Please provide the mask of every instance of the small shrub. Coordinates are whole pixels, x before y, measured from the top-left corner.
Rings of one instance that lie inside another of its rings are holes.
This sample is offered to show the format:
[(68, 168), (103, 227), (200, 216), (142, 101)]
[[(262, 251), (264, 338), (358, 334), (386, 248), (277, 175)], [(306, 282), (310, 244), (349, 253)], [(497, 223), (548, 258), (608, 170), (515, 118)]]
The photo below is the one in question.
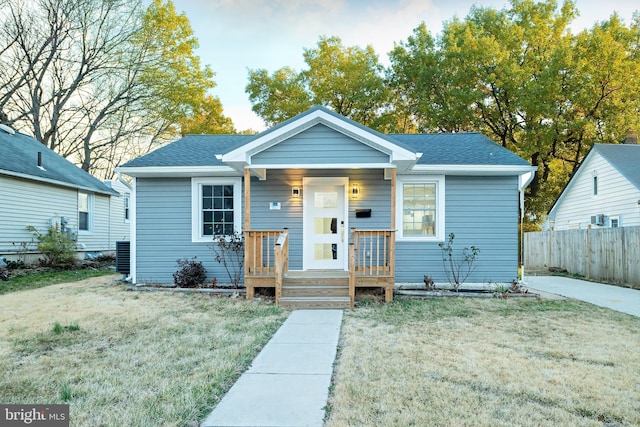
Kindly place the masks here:
[(244, 273), (244, 237), (242, 233), (234, 232), (233, 235), (225, 236), (219, 236), (214, 239), (214, 245), (210, 247), (213, 251), (217, 262), (222, 263), (226, 270), (231, 284), (236, 288), (239, 287), (240, 282)]
[(194, 257), (190, 260), (187, 259), (177, 260), (177, 262), (179, 269), (173, 274), (174, 282), (178, 287), (194, 288), (202, 284), (206, 278), (206, 270), (201, 262), (197, 261), (197, 257)]
[(29, 226), (26, 228), (34, 234), (38, 241), (38, 249), (44, 257), (43, 264), (50, 267), (62, 269), (68, 269), (73, 267), (77, 264), (76, 249), (76, 242), (67, 234), (62, 232), (54, 227), (50, 226), (45, 234), (41, 233), (33, 226)]
[(24, 261), (20, 260), (8, 260), (4, 259), (7, 267), (5, 268), (13, 270), (18, 269), (22, 269), (27, 268), (27, 266)]
[(459, 289), (460, 285), (464, 283), (474, 269), (474, 264), (480, 252), (479, 248), (474, 246), (463, 248), (461, 256), (455, 257), (453, 252), (454, 233), (450, 233), (448, 239), (447, 244), (441, 243), (438, 245), (442, 252), (442, 257), (445, 273), (449, 282), (457, 293)]

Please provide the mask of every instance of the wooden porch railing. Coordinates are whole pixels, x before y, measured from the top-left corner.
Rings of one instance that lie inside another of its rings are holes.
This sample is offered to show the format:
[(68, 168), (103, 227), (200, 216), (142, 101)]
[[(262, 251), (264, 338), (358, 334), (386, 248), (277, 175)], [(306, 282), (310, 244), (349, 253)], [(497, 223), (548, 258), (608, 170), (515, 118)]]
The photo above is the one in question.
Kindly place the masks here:
[(287, 229), (285, 229), (277, 239), (275, 247), (275, 292), (276, 304), (278, 304), (282, 295), (282, 288), (284, 277), (288, 270), (288, 242), (289, 242)]
[(349, 292), (352, 308), (355, 302), (355, 287), (385, 287), (385, 300), (388, 302), (393, 300), (393, 287), (395, 283), (395, 230), (358, 230), (351, 228), (351, 240), (349, 250)]
[[(245, 270), (244, 272), (245, 286), (247, 290), (247, 299), (253, 299), (255, 287), (275, 287), (274, 281), (276, 273), (276, 250), (279, 237), (283, 234), (289, 234), (286, 228), (283, 230), (244, 230), (245, 246), (244, 250), (245, 260)], [(288, 264), (288, 252), (285, 258)], [(287, 244), (287, 253), (288, 251), (288, 242)]]

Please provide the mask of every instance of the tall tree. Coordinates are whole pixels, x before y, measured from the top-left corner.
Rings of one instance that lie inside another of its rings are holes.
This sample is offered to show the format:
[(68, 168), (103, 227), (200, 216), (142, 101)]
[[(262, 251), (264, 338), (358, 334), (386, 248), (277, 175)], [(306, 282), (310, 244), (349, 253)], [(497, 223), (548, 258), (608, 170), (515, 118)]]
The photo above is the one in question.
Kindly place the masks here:
[(637, 63), (639, 34), (637, 17), (631, 27), (625, 27), (616, 15), (574, 37), (568, 27), (578, 13), (572, 1), (565, 1), (560, 8), (555, 1), (512, 0), (510, 8), (499, 10), (474, 6), (464, 20), (455, 19), (445, 24), (441, 37), (435, 43), (423, 25), (417, 28), (407, 42), (399, 44), (390, 55), (392, 64), (386, 75), (396, 93), (403, 93), (406, 112), (420, 130), (481, 131), (538, 167), (538, 173), (529, 188), (527, 208), (533, 219), (539, 219), (548, 210), (562, 188), (594, 142), (617, 142), (628, 128), (638, 126), (637, 106), (639, 93)]
[(0, 109), (7, 113), (11, 125), (32, 135), (44, 144), (102, 178), (110, 177), (117, 162), (146, 151), (155, 143), (170, 137), (179, 131), (180, 121), (201, 111), (207, 104), (206, 91), (213, 87), (213, 74), (208, 67), (202, 67), (194, 53), (197, 44), (186, 17), (177, 14), (171, 1), (156, 0), (144, 11), (140, 3), (123, 0), (8, 0), (0, 5), (0, 14), (3, 23), (0, 29), (0, 60)]
[(288, 67), (281, 68), (270, 75), (265, 69), (249, 70), (249, 82), (245, 89), (253, 105), (253, 109), (267, 124), (271, 125), (290, 118), (314, 105), (324, 105), (341, 114), (370, 126), (381, 126), (383, 122), (383, 113), (388, 100), (387, 90), (384, 84), (383, 69), (373, 48), (369, 46), (363, 49), (357, 46), (344, 47), (339, 37), (321, 37), (315, 49), (304, 49), (303, 57), (309, 68), (298, 73)]

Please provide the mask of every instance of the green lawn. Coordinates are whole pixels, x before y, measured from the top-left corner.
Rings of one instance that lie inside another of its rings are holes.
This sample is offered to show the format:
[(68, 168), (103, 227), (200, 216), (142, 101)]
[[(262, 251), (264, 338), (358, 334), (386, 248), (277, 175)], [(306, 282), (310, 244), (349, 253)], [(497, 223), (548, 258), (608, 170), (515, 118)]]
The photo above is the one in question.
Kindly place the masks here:
[(95, 269), (88, 269), (37, 272), (30, 274), (25, 274), (20, 270), (9, 270), (12, 277), (7, 281), (0, 281), (0, 295), (12, 292), (24, 290), (35, 289), (54, 284), (78, 281), (92, 277), (96, 277), (114, 274), (114, 270), (109, 268)]

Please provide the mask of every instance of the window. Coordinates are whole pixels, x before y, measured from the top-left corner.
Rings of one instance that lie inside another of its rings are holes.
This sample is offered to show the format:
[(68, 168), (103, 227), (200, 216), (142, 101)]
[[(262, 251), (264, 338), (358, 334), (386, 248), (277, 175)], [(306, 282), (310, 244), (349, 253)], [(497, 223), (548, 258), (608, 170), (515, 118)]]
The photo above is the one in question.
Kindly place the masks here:
[(235, 231), (241, 231), (241, 180), (230, 178), (192, 178), (192, 241), (211, 242), (214, 236), (231, 235)]
[(91, 215), (93, 199), (91, 194), (83, 192), (78, 192), (78, 231), (91, 231), (92, 221), (92, 215)]
[(398, 209), (397, 216), (400, 220), (399, 229), (399, 239), (408, 240), (429, 240), (442, 241), (444, 236), (444, 177), (440, 176), (427, 179), (414, 177), (399, 178), (397, 199)]
[(618, 216), (614, 217), (611, 217), (610, 220), (610, 227), (613, 228), (617, 228), (621, 226), (621, 224), (620, 217)]
[(595, 197), (598, 193), (598, 178), (597, 176), (593, 176), (593, 194)]
[(130, 216), (130, 194), (125, 192), (123, 201), (124, 203), (124, 220), (125, 222), (129, 222)]

